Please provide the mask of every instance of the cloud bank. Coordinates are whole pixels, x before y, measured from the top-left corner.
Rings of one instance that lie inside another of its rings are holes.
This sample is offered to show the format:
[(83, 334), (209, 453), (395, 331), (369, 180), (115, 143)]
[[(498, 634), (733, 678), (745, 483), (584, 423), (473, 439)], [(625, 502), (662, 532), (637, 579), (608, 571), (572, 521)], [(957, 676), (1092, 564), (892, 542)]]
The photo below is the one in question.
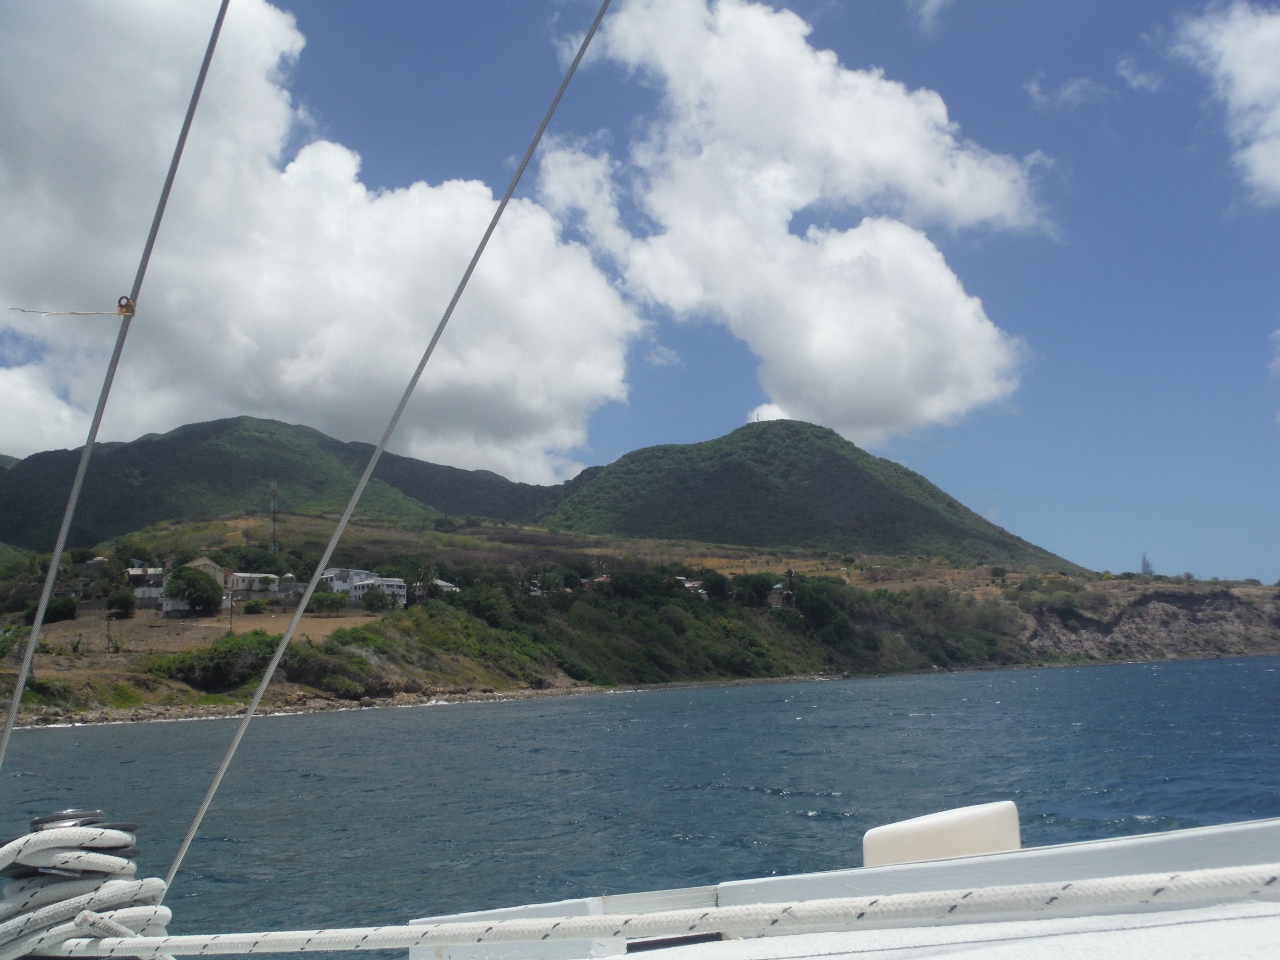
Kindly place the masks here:
[[(104, 438), (127, 438), (193, 421), (248, 413), (304, 422), (341, 437), (376, 440), (497, 202), (488, 186), (463, 180), (376, 193), (359, 182), (359, 156), (335, 142), (313, 141), (282, 168), (282, 152), (299, 119), (281, 77), (305, 42), (289, 16), (258, 0), (237, 0), (227, 21), (164, 225), (104, 426)], [(57, 309), (105, 309), (128, 288), (216, 5), (113, 2), (7, 5), (0, 12), (0, 297), (3, 303)], [(398, 449), (438, 461), (491, 468), (522, 479), (548, 481), (576, 468), (569, 454), (585, 443), (589, 415), (603, 403), (626, 399), (626, 350), (643, 324), (581, 246), (561, 240), (553, 217), (534, 202), (517, 200), (508, 210), (399, 430)], [(116, 324), (108, 318), (41, 318), (5, 313), (0, 393), (8, 415), (0, 419), (0, 449), (13, 454), (82, 443)]]
[(1234, 161), (1259, 206), (1280, 205), (1280, 8), (1256, 6), (1247, 2), (1237, 2), (1228, 7), (1215, 8), (1181, 25), (1178, 50), (1211, 80), (1216, 95), (1226, 108), (1228, 133), (1235, 147)]
[[(793, 13), (742, 0), (629, 0), (609, 20), (596, 51), (660, 90), (660, 108), (618, 157), (563, 139), (542, 155), (538, 199), (517, 200), (508, 211), (401, 425), (395, 449), (429, 459), (545, 483), (573, 473), (594, 410), (627, 397), (627, 361), (677, 365), (680, 357), (653, 344), (650, 318), (661, 314), (724, 325), (754, 350), (768, 401), (754, 416), (811, 419), (861, 442), (944, 422), (1008, 397), (1016, 387), (1020, 345), (996, 326), (951, 270), (927, 230), (1033, 230), (1042, 222), (1031, 187), (1031, 164), (965, 141), (938, 93), (904, 87), (874, 70), (851, 70), (808, 43), (808, 26)], [(126, 439), (193, 421), (248, 414), (306, 423), (343, 439), (375, 439), (496, 204), (488, 184), (460, 180), (376, 193), (360, 182), (359, 156), (338, 143), (317, 139), (288, 158), (284, 150), (306, 120), (290, 100), (286, 74), (305, 44), (291, 17), (260, 0), (237, 0), (226, 24), (104, 424), (103, 439)], [(70, 310), (109, 309), (129, 285), (216, 4), (83, 0), (79, 3), (0, 5), (0, 304)], [(15, 455), (82, 442), (115, 329), (111, 318), (45, 318), (0, 314), (0, 451)]]
[[(622, 160), (563, 143), (543, 160), (540, 197), (558, 216), (578, 216), (583, 234), (616, 265), (629, 295), (683, 317), (723, 323), (761, 358), (759, 380), (771, 401), (753, 415), (794, 417), (827, 425), (860, 442), (875, 442), (890, 433), (955, 420), (973, 409), (1005, 398), (1016, 388), (1020, 345), (996, 327), (950, 269), (924, 227), (1031, 229), (1041, 218), (1032, 196), (1028, 164), (964, 141), (936, 92), (909, 89), (874, 70), (852, 71), (807, 43), (808, 25), (792, 13), (739, 0), (632, 0), (611, 19), (601, 45), (604, 54), (662, 90), (661, 114)], [(632, 233), (619, 211), (623, 199), (633, 202), (651, 229)], [(820, 225), (828, 218), (861, 219), (847, 228)]]

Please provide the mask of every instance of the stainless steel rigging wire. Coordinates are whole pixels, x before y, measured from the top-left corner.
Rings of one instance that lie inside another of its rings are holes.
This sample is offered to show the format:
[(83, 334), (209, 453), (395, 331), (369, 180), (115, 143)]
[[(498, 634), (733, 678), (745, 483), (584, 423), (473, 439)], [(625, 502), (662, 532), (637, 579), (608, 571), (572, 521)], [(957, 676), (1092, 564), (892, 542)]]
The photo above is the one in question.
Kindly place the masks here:
[(219, 767), (172, 863), (165, 880), (167, 893), (229, 766), (235, 753), (295, 632), (323, 572), (327, 566), (398, 423), (492, 235), (587, 49), (612, 1), (603, 1), (499, 204), (427, 346), (320, 559), (290, 622), (254, 694)]
[(15, 723), (50, 598), (55, 587), (60, 563), (99, 429), (154, 246), (230, 0), (222, 0), (217, 15), (154, 215), (130, 294), (121, 300), (120, 326), (87, 438), (79, 462), (55, 545), (18, 676), (10, 702), (3, 731), (0, 735), (0, 765), (3, 761)]

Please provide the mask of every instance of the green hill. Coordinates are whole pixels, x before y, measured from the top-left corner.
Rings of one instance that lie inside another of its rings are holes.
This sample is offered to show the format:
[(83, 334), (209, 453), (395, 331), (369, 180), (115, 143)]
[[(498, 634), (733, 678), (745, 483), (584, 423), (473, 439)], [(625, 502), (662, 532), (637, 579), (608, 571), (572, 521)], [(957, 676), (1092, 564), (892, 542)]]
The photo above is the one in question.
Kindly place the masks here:
[(771, 547), (785, 546), (832, 549), (847, 553), (940, 556), (962, 563), (1003, 563), (1060, 569), (1074, 566), (990, 523), (912, 471), (863, 451), (831, 430), (798, 421), (773, 421), (749, 424), (724, 437), (698, 444), (658, 446), (635, 451), (606, 467), (584, 472), (569, 485), (575, 487), (542, 521), (546, 526), (579, 532), (651, 538), (680, 539)]
[(9, 565), (16, 563), (25, 563), (31, 555), (30, 551), (15, 547), (5, 543), (0, 543), (0, 570)]
[[(522, 523), (535, 523), (563, 498), (567, 485), (546, 487), (514, 482), (488, 470), (471, 471), (445, 466), (387, 453), (382, 457), (374, 476), (421, 503), (430, 505), (440, 512), (455, 516), (471, 515)], [(358, 453), (362, 470), (373, 450), (372, 445), (353, 443), (347, 446)]]
[(19, 458), (6, 455), (0, 454), (0, 470), (7, 470), (11, 468), (15, 465), (20, 462)]
[[(828, 429), (795, 421), (773, 421), (747, 425), (724, 437), (698, 444), (658, 446), (631, 452), (609, 466), (589, 468), (567, 483), (548, 487), (516, 483), (489, 471), (468, 471), (389, 454), (384, 457), (361, 505), (362, 516), (422, 525), (440, 514), (473, 515), (582, 533), (769, 547), (799, 547), (852, 553), (945, 557), (957, 563), (990, 563), (1058, 569), (1079, 568), (991, 524), (909, 469), (869, 454)], [(337, 512), (343, 506), (372, 448), (366, 443), (343, 443), (307, 427), (243, 417), (186, 426), (129, 443), (103, 444), (93, 459), (69, 546), (90, 546), (163, 520), (208, 518), (268, 508), (271, 471), (278, 473), (280, 510), (291, 513)], [(37, 453), (0, 474), (0, 541), (44, 551), (53, 541), (76, 464), (77, 450)]]
[[(92, 461), (67, 545), (87, 547), (163, 520), (209, 518), (245, 510), (264, 511), (269, 508), (271, 471), (278, 472), (280, 510), (297, 513), (341, 510), (355, 484), (361, 452), (310, 428), (244, 417), (183, 426), (164, 435), (148, 435), (130, 443), (101, 444)], [(79, 457), (78, 449), (41, 452), (25, 459), (0, 476), (0, 541), (47, 552), (55, 538)], [(377, 479), (369, 485), (360, 513), (425, 523), (437, 514)]]

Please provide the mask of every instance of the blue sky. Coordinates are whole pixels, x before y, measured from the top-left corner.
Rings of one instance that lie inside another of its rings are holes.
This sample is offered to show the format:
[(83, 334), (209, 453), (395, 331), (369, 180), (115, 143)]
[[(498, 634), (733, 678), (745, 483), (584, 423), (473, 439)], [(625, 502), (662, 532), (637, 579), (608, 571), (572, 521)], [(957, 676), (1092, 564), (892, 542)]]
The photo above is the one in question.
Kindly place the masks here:
[[(1144, 551), (1160, 572), (1232, 577), (1280, 578), (1279, 391), (1270, 370), (1272, 332), (1280, 325), (1280, 209), (1255, 205), (1232, 164), (1222, 107), (1203, 73), (1170, 51), (1181, 20), (1204, 12), (1201, 4), (1084, 2), (1023, 4), (961, 0), (940, 10), (930, 30), (908, 4), (881, 2), (801, 2), (790, 6), (814, 26), (810, 41), (852, 68), (881, 67), (889, 78), (938, 91), (966, 137), (1002, 154), (1045, 154), (1034, 185), (1052, 228), (1027, 234), (932, 234), (955, 271), (1001, 328), (1024, 339), (1028, 350), (1019, 388), (1005, 404), (877, 445), (876, 452), (907, 464), (1017, 534), (1096, 569), (1135, 570)], [(324, 134), (359, 151), (366, 183), (389, 186), (461, 176), (501, 183), (558, 73), (554, 42), (587, 21), (594, 7), (585, 3), (391, 4), (356, 18), (342, 4), (288, 2), (308, 43), (289, 85)], [(764, 401), (751, 350), (718, 325), (675, 323), (658, 315), (661, 342), (681, 355), (680, 365), (658, 366), (633, 358), (628, 404), (608, 404), (592, 417), (588, 461), (602, 463), (640, 445), (709, 439), (740, 425), (745, 411)], [(583, 136), (602, 129), (619, 138), (656, 103), (652, 91), (599, 63), (582, 72), (555, 125)], [(1036, 83), (1047, 100), (1079, 77), (1092, 82), (1079, 101), (1037, 103), (1029, 88)], [(1157, 90), (1134, 90), (1116, 70), (1123, 61), (1150, 77)]]
[[(672, 19), (650, 37), (645, 26), (677, 8), (696, 15), (702, 0), (618, 0), (618, 13), (563, 103), (546, 150), (521, 189), (536, 255), (523, 259), (499, 246), (442, 346), (440, 371), (407, 421), (403, 452), (543, 482), (647, 444), (708, 440), (740, 426), (757, 408), (815, 419), (912, 468), (1010, 531), (1093, 569), (1135, 570), (1145, 552), (1159, 573), (1279, 579), (1280, 382), (1272, 372), (1280, 310), (1280, 7), (1266, 4), (803, 0), (770, 8), (736, 2), (737, 26)], [(103, 426), (109, 440), (238, 412), (309, 423), (343, 438), (371, 439), (453, 282), (492, 201), (447, 181), (473, 181), (499, 194), (562, 73), (566, 47), (596, 12), (583, 0), (366, 5), (280, 0), (296, 27), (260, 0), (236, 0), (156, 260), (151, 305), (157, 320), (190, 321), (183, 343), (214, 372), (181, 367), (143, 310), (122, 378), (129, 396)], [(0, 14), (14, 65), (0, 75), (0, 159), (37, 183), (19, 198), (74, 189), (108, 232), (67, 234), (41, 256), (80, 243), (89, 275), (118, 276), (135, 252), (101, 253), (104, 236), (139, 236), (152, 180), (129, 181), (137, 164), (124, 156), (99, 185), (79, 167), (50, 187), (60, 157), (84, 150), (86, 116), (37, 125), (21, 110), (46, 94), (111, 119), (121, 102), (154, 122), (159, 158), (215, 4), (152, 16), (136, 3), (113, 8)], [(78, 441), (101, 355), (37, 326), (0, 325), (0, 386), (43, 432), (0, 424), (0, 449), (17, 454)], [(757, 55), (784, 80), (787, 57), (829, 86), (793, 108), (836, 139), (794, 149), (768, 84), (733, 102)], [(8, 300), (80, 308), (103, 293), (45, 269), (15, 266), (0, 276)], [(698, 235), (704, 204), (752, 236), (718, 263), (711, 235)], [(761, 188), (759, 208), (709, 194), (747, 167), (748, 192), (781, 170), (786, 186)], [(114, 34), (155, 68), (141, 79), (95, 51)], [(881, 255), (893, 280), (865, 297), (848, 264)], [(877, 378), (898, 352), (918, 362), (910, 376)], [(40, 72), (100, 56), (83, 77)], [(767, 304), (813, 293), (804, 305), (771, 317)], [(857, 165), (882, 147), (895, 157), (870, 173)], [(94, 23), (77, 55), (71, 16)], [(788, 8), (811, 26), (806, 38), (788, 18), (766, 14)], [(902, 342), (873, 343), (905, 316)], [(543, 374), (507, 373), (512, 354)], [(42, 241), (5, 248), (16, 264)], [(365, 342), (341, 339), (355, 315)], [(902, 153), (884, 131), (902, 123)], [(540, 280), (559, 293), (536, 305)], [(858, 126), (864, 106), (881, 120)]]

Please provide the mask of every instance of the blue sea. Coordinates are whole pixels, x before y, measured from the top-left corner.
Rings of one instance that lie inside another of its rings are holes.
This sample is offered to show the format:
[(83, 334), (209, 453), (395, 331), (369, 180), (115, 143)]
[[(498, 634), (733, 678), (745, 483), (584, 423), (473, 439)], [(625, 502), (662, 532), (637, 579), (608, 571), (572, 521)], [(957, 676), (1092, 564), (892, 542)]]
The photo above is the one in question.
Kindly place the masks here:
[[(167, 902), (174, 910), (173, 933), (393, 923), (434, 913), (860, 865), (861, 834), (875, 825), (966, 804), (1013, 798), (1021, 810), (1024, 844), (1052, 843), (1280, 815), (1280, 658), (1248, 659), (669, 689), (533, 700), (270, 717), (255, 720)], [(31, 817), (73, 806), (101, 807), (113, 817), (140, 822), (140, 876), (162, 876), (234, 730), (230, 720), (20, 730), (0, 775), (4, 830), (17, 836)]]

